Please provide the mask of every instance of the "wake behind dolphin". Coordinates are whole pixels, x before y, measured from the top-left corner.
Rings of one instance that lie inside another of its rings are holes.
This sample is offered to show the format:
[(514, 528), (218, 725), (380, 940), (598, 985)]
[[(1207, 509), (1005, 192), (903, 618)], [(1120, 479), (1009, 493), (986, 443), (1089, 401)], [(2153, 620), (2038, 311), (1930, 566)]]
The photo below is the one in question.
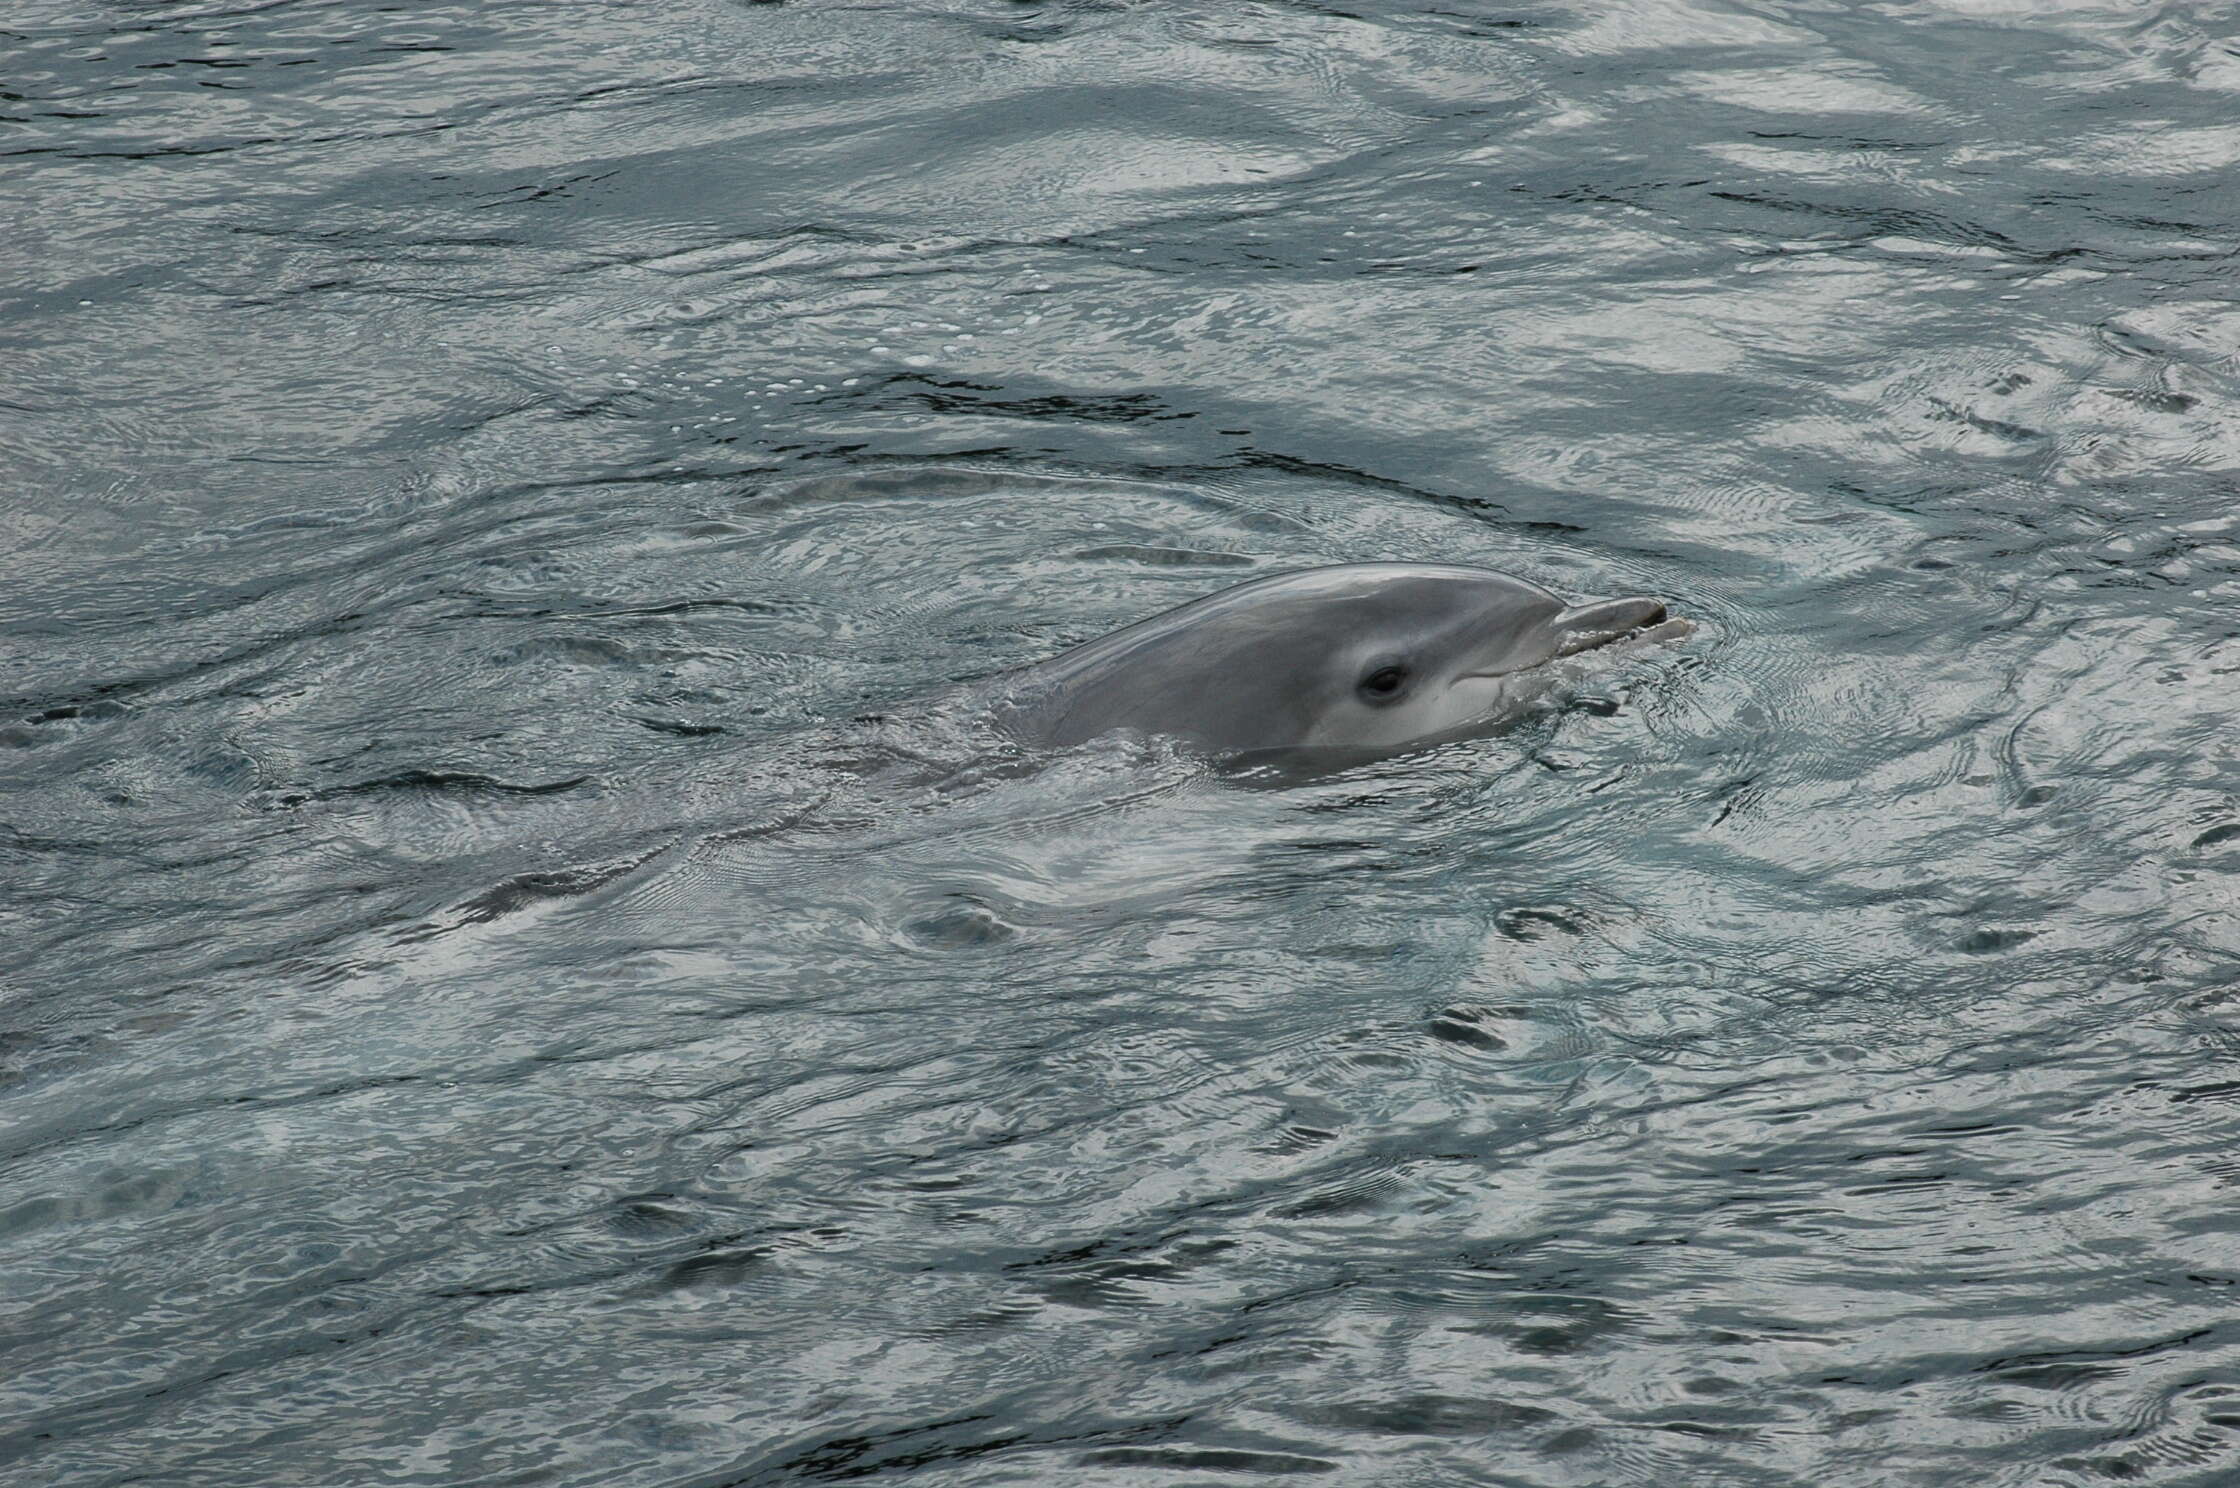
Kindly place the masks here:
[(998, 718), (1012, 735), (1032, 747), (1062, 748), (1121, 731), (1169, 738), (1225, 758), (1311, 760), (1375, 757), (1495, 726), (1563, 678), (1554, 663), (1621, 640), (1678, 639), (1693, 627), (1668, 617), (1662, 601), (1637, 597), (1573, 604), (1537, 584), (1490, 569), (1449, 564), (1359, 563), (1323, 567), (1260, 579), (1196, 600), (996, 680), (990, 689)]

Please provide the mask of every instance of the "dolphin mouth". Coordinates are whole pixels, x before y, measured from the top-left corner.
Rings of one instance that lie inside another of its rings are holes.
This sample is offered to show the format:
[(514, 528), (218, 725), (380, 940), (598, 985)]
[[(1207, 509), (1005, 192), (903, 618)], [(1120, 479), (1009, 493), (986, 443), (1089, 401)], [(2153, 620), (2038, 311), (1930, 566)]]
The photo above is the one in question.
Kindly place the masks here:
[(1566, 657), (1637, 636), (1667, 620), (1668, 608), (1662, 601), (1643, 597), (1631, 597), (1580, 604), (1566, 609), (1549, 623), (1557, 637), (1554, 657)]
[(1669, 619), (1666, 603), (1643, 596), (1586, 603), (1569, 607), (1550, 619), (1547, 627), (1554, 640), (1549, 655), (1521, 665), (1462, 673), (1460, 677), (1484, 679), (1513, 676), (1557, 660), (1616, 643), (1649, 636), (1680, 638), (1694, 629), (1686, 620)]

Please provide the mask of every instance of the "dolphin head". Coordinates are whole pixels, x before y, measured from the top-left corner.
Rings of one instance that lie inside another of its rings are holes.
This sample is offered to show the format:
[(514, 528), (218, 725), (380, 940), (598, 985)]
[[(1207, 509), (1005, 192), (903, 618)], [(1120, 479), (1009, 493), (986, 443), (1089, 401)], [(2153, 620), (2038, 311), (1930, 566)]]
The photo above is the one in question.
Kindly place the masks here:
[(1325, 567), (1260, 579), (1195, 601), (1094, 641), (1018, 674), (1010, 695), (1011, 727), (1033, 742), (1062, 747), (1119, 730), (1171, 737), (1224, 757), (1280, 752), (1387, 753), (1496, 722), (1546, 685), (1551, 663), (1644, 632), (1665, 620), (1665, 605), (1650, 598), (1626, 598), (1573, 605), (1539, 585), (1491, 570), (1457, 565), (1370, 563)]

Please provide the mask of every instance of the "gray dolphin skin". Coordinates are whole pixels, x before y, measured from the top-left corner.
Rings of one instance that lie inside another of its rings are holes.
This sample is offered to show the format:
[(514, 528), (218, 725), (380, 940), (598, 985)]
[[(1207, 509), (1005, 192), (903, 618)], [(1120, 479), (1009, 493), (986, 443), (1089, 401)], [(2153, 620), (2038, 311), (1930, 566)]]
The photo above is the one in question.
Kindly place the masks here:
[(1536, 584), (1492, 569), (1447, 564), (1361, 563), (1323, 567), (1263, 578), (1187, 603), (1000, 679), (998, 713), (1011, 733), (1030, 744), (1063, 748), (1118, 731), (1170, 737), (1202, 752), (1228, 757), (1339, 755), (1373, 757), (1492, 727), (1564, 678), (1555, 662), (1628, 639), (1676, 639), (1691, 629), (1652, 598), (1623, 598), (1575, 604)]

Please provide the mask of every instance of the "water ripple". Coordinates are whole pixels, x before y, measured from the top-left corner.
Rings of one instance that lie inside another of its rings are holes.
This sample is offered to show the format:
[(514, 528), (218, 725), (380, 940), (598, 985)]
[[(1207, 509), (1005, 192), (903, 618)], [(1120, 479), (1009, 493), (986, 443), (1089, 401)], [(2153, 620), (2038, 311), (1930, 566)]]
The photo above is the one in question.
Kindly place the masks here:
[[(37, 0), (8, 21), (11, 237), (0, 581), (0, 1271), (0, 1464), (42, 1484), (773, 1484), (855, 1479), (1558, 1484), (2226, 1483), (2240, 1458), (2230, 1306), (2240, 835), (2233, 769), (2240, 314), (2230, 293), (2239, 55), (2220, 7), (1942, 0), (1854, 10), (1685, 0), (1382, 7), (1018, 4), (364, 7), (212, 1), (96, 11)], [(1223, 776), (1156, 747), (1025, 758), (955, 710), (948, 690), (1254, 574), (1359, 557), (1491, 563), (1577, 595), (1663, 594), (1699, 625), (1689, 647), (1623, 659), (1502, 733), (1304, 783)]]

